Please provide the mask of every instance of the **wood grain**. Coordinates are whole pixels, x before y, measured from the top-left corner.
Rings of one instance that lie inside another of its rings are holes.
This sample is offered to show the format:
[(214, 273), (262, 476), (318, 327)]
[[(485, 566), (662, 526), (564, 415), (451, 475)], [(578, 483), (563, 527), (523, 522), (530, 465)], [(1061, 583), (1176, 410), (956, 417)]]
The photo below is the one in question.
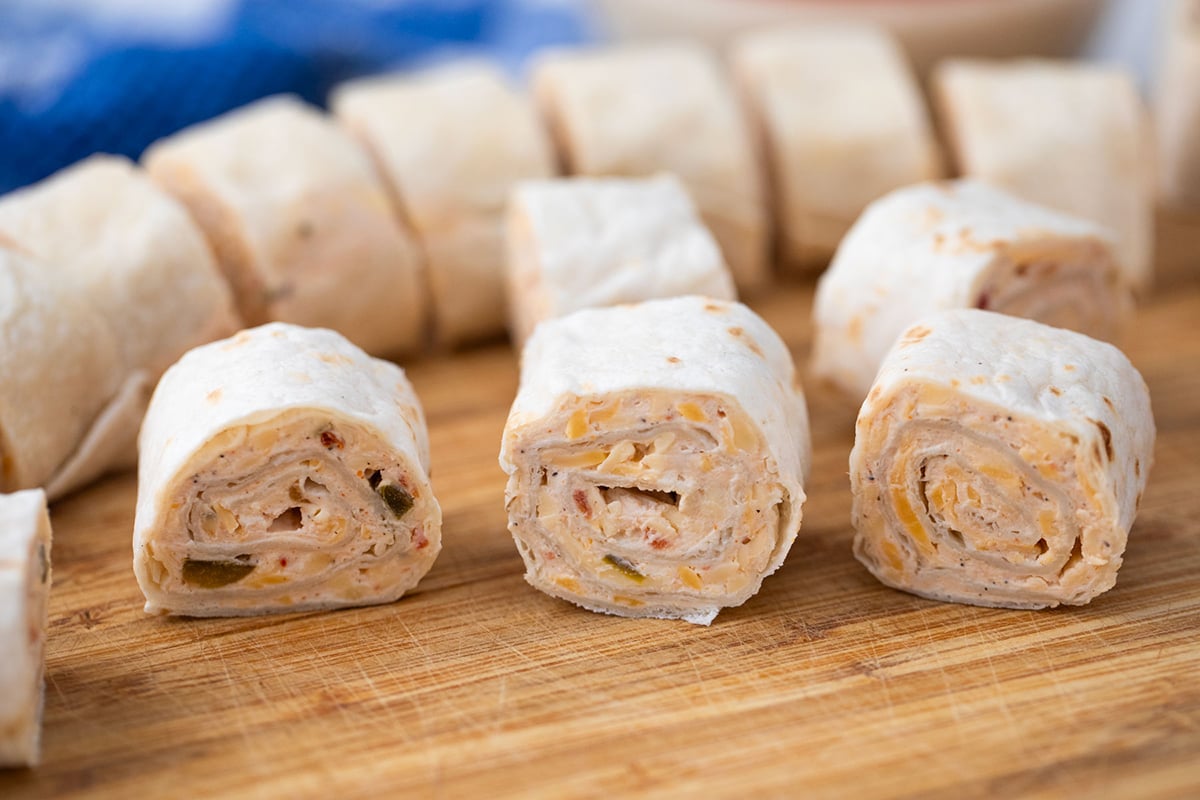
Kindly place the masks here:
[[(743, 607), (722, 613), (713, 627), (607, 618), (543, 596), (523, 584), (521, 563), (505, 527), (497, 446), (517, 377), (515, 358), (502, 345), (413, 366), (410, 372), (428, 411), (434, 455), (434, 484), (445, 509), (445, 550), (417, 591), (394, 605), (330, 613), (229, 620), (170, 620), (145, 616), (131, 569), (130, 539), (136, 485), (131, 475), (111, 480), (57, 505), (43, 766), (0, 774), (0, 795), (5, 798), (211, 796), (465, 796), (648, 797), (777, 795), (819, 797), (1196, 796), (1200, 786), (1200, 285), (1184, 280), (1145, 307), (1127, 349), (1150, 383), (1159, 429), (1156, 464), (1117, 587), (1085, 608), (1040, 612), (989, 610), (924, 601), (880, 586), (851, 556), (846, 462), (856, 408), (821, 390), (810, 391), (816, 456), (803, 529), (787, 564)], [(793, 284), (755, 305), (806, 360), (811, 287)]]

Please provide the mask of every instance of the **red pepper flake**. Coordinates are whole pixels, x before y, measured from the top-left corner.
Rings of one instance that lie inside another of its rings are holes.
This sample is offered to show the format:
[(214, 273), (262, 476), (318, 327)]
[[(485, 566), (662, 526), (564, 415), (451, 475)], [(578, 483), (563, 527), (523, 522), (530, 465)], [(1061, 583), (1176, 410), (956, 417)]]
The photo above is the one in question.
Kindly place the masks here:
[(413, 543), (416, 549), (422, 549), (429, 545), (429, 541), (425, 535), (423, 528), (420, 528), (413, 531), (411, 540)]
[(336, 448), (343, 449), (345, 444), (343, 439), (331, 430), (321, 432), (320, 437), (321, 444), (328, 449)]
[(650, 542), (650, 546), (656, 550), (661, 550), (666, 548), (671, 544), (666, 539), (660, 538), (655, 538)]
[(590, 519), (591, 517), (591, 512), (590, 507), (587, 501), (586, 492), (582, 489), (576, 489), (573, 493), (573, 499), (579, 511)]
[(280, 557), (279, 563), (281, 568), (286, 568), (288, 564), (288, 561), (286, 557), (282, 557), (281, 559)]

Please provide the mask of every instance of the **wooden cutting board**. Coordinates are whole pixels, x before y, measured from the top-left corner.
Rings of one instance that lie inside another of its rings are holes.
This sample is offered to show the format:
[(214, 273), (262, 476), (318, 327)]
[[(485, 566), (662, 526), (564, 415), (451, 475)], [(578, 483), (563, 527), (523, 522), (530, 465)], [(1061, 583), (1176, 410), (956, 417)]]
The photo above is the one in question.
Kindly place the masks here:
[[(1199, 796), (1200, 770), (1200, 287), (1193, 280), (1146, 306), (1127, 349), (1150, 384), (1159, 429), (1157, 460), (1116, 589), (1084, 608), (1037, 612), (990, 610), (926, 601), (882, 587), (851, 556), (846, 465), (856, 408), (829, 393), (809, 393), (816, 453), (803, 529), (787, 563), (746, 606), (724, 612), (709, 629), (674, 622), (625, 620), (589, 613), (529, 589), (505, 522), (496, 449), (518, 376), (514, 357), (503, 345), (418, 364), (409, 370), (428, 411), (434, 456), (434, 483), (445, 512), (444, 552), (418, 590), (393, 606), (240, 620), (172, 620), (145, 616), (130, 565), (135, 482), (128, 476), (111, 480), (55, 506), (54, 581), (49, 632), (43, 766), (0, 774), (0, 797), (459, 796), (798, 796)], [(798, 359), (808, 358), (811, 286), (786, 286), (756, 306), (793, 346)]]

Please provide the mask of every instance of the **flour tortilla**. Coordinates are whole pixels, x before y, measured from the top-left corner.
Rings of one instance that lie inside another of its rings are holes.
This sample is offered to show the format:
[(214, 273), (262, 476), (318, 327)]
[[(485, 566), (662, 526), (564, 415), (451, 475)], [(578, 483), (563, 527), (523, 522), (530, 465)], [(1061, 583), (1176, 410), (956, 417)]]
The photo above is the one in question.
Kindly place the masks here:
[(503, 222), (505, 202), (510, 189), (518, 180), (550, 177), (554, 172), (553, 153), (530, 103), (507, 83), (497, 69), (480, 61), (447, 65), (412, 74), (366, 78), (341, 85), (330, 102), (337, 118), (367, 147), (405, 217), (419, 239), (426, 255), (435, 338), (444, 345), (459, 345), (502, 333), (505, 327)]
[(1026, 60), (997, 62), (954, 60), (942, 63), (935, 75), (935, 89), (953, 155), (962, 174), (987, 181), (1030, 201), (1099, 223), (1115, 233), (1119, 263), (1136, 291), (1147, 291), (1153, 279), (1153, 154), (1146, 112), (1131, 78), (1120, 69), (1075, 61)]
[(767, 213), (761, 172), (749, 135), (734, 96), (713, 56), (701, 46), (682, 43), (657, 44), (553, 52), (543, 57), (533, 71), (534, 91), (568, 173), (591, 176), (647, 176), (663, 171), (675, 173), (683, 181), (707, 225), (719, 243), (740, 291), (746, 293), (762, 288), (769, 278)]
[[(28, 255), (0, 246), (0, 493), (55, 484), (54, 497), (65, 493), (134, 452), (130, 445), (146, 400), (136, 392), (122, 392), (127, 381), (133, 389), (144, 377), (124, 375), (120, 346), (110, 327), (81, 292), (54, 268)], [(90, 437), (115, 440), (117, 455), (81, 450), (81, 444)], [(75, 479), (61, 477), (70, 461)]]
[(1200, 0), (1173, 0), (1164, 18), (1163, 36), (1155, 108), (1160, 184), (1163, 198), (1172, 205), (1183, 208), (1200, 208)]
[(0, 232), (46, 264), (56, 279), (78, 290), (112, 326), (120, 348), (126, 374), (144, 370), (152, 382), (188, 349), (235, 332), (240, 326), (229, 290), (202, 235), (183, 207), (126, 158), (99, 154), (78, 163), (37, 184), (0, 198)]
[(38, 489), (0, 496), (0, 651), (4, 654), (0, 661), (0, 767), (36, 766), (40, 755), (40, 736), (44, 688), (44, 655), (51, 573), (50, 563), (51, 529), (44, 493)]
[(142, 159), (152, 177), (185, 204), (203, 230), (234, 293), (241, 316), (249, 326), (273, 320), (335, 329), (369, 352), (385, 356), (413, 353), (423, 342), (425, 303), (419, 251), (395, 216), (367, 155), (352, 138), (316, 109), (285, 95), (262, 100), (163, 139), (149, 148)]
[[(74, 295), (63, 310), (45, 311), (58, 320), (44, 323), (58, 328), (54, 345), (32, 358), (34, 367), (47, 368), (47, 359), (62, 357), (64, 345), (82, 359), (90, 352), (97, 362), (66, 382), (64, 402), (72, 419), (50, 418), (56, 403), (42, 403), (49, 382), (23, 400), (41, 420), (30, 435), (54, 438), (57, 443), (44, 451), (44, 456), (58, 458), (68, 442), (74, 452), (50, 472), (39, 467), (35, 482), (18, 482), (18, 486), (44, 485), (52, 501), (110, 472), (130, 468), (136, 463), (136, 434), (155, 379), (189, 348), (230, 334), (240, 326), (230, 292), (202, 235), (183, 208), (125, 158), (97, 154), (39, 183), (0, 198), (0, 237), (36, 261), (57, 293)], [(75, 325), (76, 344), (64, 344), (71, 325)], [(111, 371), (101, 381), (93, 378), (97, 368)], [(117, 347), (116, 359), (107, 354), (111, 343)], [(79, 425), (89, 426), (81, 439)]]
[(763, 31), (745, 35), (736, 41), (729, 58), (749, 115), (769, 164), (779, 261), (792, 270), (806, 272), (822, 270), (844, 235), (867, 204), (894, 189), (940, 176), (940, 157), (921, 92), (901, 47), (885, 30), (866, 25), (816, 25), (808, 27)]
[(649, 178), (578, 178), (521, 182), (513, 192), (508, 211), (508, 291), (512, 333), (517, 344), (524, 343), (538, 322), (580, 309), (690, 294), (729, 300), (737, 299), (732, 277), (710, 232), (704, 227), (683, 185), (672, 175), (662, 174)]

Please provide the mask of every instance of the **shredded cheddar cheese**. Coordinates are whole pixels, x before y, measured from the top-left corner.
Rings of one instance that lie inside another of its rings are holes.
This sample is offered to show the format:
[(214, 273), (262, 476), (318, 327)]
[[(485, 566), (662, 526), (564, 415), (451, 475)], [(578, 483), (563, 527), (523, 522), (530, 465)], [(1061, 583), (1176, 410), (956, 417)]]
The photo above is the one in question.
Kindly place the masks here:
[(681, 415), (687, 420), (694, 422), (702, 422), (707, 419), (700, 407), (692, 402), (680, 402), (677, 407)]
[(588, 431), (587, 414), (582, 408), (574, 412), (570, 417), (567, 423), (565, 431), (565, 435), (568, 440), (574, 440), (583, 436)]
[(906, 531), (923, 552), (928, 554), (933, 550), (925, 529), (908, 500), (906, 492), (900, 488), (892, 490), (891, 494), (897, 517), (899, 521)]
[(685, 586), (695, 590), (699, 590), (703, 588), (703, 582), (699, 574), (688, 566), (684, 565), (678, 568), (678, 574), (681, 581)]

